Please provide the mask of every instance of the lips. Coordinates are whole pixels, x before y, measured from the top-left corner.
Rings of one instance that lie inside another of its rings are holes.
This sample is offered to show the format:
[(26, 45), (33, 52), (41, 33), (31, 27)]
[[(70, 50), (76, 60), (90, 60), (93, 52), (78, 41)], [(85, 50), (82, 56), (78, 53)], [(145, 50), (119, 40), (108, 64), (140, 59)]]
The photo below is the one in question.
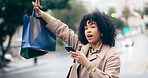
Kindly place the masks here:
[(93, 36), (94, 35), (88, 34), (87, 37), (88, 40), (91, 40)]

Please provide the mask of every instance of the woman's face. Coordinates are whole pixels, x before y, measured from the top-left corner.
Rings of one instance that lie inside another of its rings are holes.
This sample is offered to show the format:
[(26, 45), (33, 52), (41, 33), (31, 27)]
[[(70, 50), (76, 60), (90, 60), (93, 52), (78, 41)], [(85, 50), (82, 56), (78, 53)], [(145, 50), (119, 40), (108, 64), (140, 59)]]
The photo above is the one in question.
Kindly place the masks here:
[(85, 36), (89, 43), (94, 44), (95, 44), (100, 41), (101, 41), (100, 35), (100, 31), (98, 30), (97, 23), (95, 22), (90, 22), (88, 19), (85, 27), (84, 26), (85, 32)]

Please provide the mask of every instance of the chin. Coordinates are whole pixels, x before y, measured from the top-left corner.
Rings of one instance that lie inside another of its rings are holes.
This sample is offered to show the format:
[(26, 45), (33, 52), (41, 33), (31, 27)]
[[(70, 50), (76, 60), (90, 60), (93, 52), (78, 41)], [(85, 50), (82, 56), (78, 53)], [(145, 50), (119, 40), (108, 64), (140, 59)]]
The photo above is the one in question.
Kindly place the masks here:
[(96, 44), (97, 42), (98, 41), (91, 40), (87, 42), (91, 43), (89, 44)]
[(93, 44), (95, 42), (91, 41), (87, 41), (91, 44)]

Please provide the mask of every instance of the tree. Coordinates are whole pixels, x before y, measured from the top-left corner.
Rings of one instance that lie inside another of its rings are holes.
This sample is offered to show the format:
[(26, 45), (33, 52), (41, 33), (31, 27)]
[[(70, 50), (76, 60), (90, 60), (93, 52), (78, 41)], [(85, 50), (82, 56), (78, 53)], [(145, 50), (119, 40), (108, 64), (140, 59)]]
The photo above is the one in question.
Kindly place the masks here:
[(115, 18), (113, 18), (115, 21), (117, 28), (122, 30), (124, 26), (124, 22), (122, 20)]
[[(15, 32), (16, 28), (21, 25), (23, 24), (23, 16), (25, 15), (29, 15), (31, 14), (33, 9), (32, 2), (34, 0), (0, 0), (0, 19), (4, 20), (0, 23), (0, 46), (2, 50), (2, 54), (0, 59), (0, 67), (2, 67), (6, 65), (5, 60), (5, 58), (4, 57), (8, 50), (10, 46), (11, 40), (12, 37)], [(56, 8), (60, 9), (65, 8), (69, 6), (68, 1), (69, 0), (42, 0), (41, 3), (41, 5), (46, 5), (42, 7), (44, 7), (44, 10), (50, 9), (54, 9)], [(4, 41), (4, 39), (6, 35), (9, 35), (10, 37), (9, 42), (7, 47), (4, 47), (3, 43)], [(50, 4), (45, 3), (47, 2)]]
[(87, 14), (87, 11), (85, 7), (79, 2), (75, 1), (69, 1), (69, 3), (71, 7), (71, 9), (64, 9), (60, 10), (56, 9), (51, 12), (51, 14), (55, 17), (59, 19), (63, 22), (67, 24), (71, 29), (76, 30), (82, 17), (86, 12)]
[[(75, 1), (69, 1), (69, 3), (71, 7), (70, 9), (65, 8), (67, 9), (57, 10), (59, 9), (52, 10), (51, 15), (52, 15), (57, 18), (61, 20), (62, 22), (66, 23), (69, 27), (75, 31), (77, 30), (79, 23), (82, 17), (86, 12), (87, 14), (87, 11), (85, 7), (80, 3)], [(57, 37), (57, 42), (60, 44), (62, 44), (62, 40), (58, 38)]]
[(145, 7), (144, 10), (144, 14), (147, 15), (148, 15), (148, 7)]
[(96, 8), (91, 12), (99, 12), (99, 10), (100, 9)]
[(41, 5), (42, 3), (41, 7), (42, 5), (43, 10), (52, 9), (50, 10), (57, 9), (70, 8), (70, 5), (68, 3), (69, 0), (41, 0)]
[(112, 14), (116, 12), (115, 11), (114, 7), (110, 7), (108, 13), (109, 16), (111, 17)]

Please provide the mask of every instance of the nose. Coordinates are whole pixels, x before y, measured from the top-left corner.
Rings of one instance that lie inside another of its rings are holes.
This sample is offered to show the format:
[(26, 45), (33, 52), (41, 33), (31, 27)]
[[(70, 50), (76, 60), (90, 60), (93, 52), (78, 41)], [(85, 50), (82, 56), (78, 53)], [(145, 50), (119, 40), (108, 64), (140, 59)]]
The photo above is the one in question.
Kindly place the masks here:
[(87, 31), (87, 33), (90, 33), (91, 32), (91, 28), (88, 28)]

